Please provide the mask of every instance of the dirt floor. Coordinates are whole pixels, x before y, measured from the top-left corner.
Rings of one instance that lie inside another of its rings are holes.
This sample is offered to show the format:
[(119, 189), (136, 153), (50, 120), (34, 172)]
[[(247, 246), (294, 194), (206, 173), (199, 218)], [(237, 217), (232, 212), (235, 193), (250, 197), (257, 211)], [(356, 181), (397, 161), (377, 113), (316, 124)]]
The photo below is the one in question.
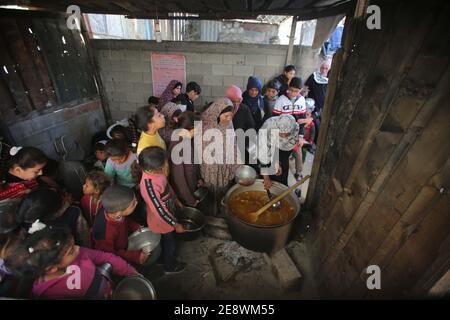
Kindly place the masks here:
[[(146, 275), (152, 282), (156, 289), (158, 299), (315, 299), (319, 298), (316, 287), (310, 242), (309, 217), (307, 213), (302, 213), (296, 228), (299, 232), (295, 240), (288, 243), (285, 250), (301, 275), (299, 284), (289, 290), (283, 289), (282, 282), (277, 275), (270, 257), (266, 254), (252, 252), (241, 247), (233, 241), (222, 240), (202, 234), (199, 238), (191, 241), (178, 240), (177, 256), (179, 261), (187, 263), (186, 271), (177, 275), (164, 276), (161, 265), (155, 265), (146, 271)], [(311, 169), (313, 156), (309, 153), (304, 166), (303, 176), (309, 174)], [(302, 199), (306, 196), (307, 184), (302, 189)], [(289, 181), (292, 182), (293, 175)]]

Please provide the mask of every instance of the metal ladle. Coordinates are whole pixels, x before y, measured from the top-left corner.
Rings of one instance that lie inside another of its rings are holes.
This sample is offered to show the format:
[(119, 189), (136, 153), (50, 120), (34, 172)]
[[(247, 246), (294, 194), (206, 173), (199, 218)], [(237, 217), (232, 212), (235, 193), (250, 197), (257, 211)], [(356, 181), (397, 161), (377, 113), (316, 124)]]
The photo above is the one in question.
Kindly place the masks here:
[[(277, 210), (280, 209), (281, 205), (281, 201), (277, 201), (276, 203), (272, 204), (272, 208), (273, 210)], [(271, 190), (267, 189), (267, 194), (270, 202), (272, 200), (273, 196), (270, 191)]]

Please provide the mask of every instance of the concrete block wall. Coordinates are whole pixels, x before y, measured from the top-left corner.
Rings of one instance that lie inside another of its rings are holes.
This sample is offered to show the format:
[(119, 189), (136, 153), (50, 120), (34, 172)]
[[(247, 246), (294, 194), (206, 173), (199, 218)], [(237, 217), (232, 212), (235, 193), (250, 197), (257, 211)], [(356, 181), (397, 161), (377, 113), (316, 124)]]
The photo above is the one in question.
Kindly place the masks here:
[[(151, 52), (170, 53), (182, 53), (186, 58), (186, 81), (197, 81), (202, 86), (202, 94), (194, 104), (201, 105), (223, 96), (226, 87), (233, 84), (245, 89), (248, 77), (254, 75), (260, 78), (264, 83), (283, 72), (284, 64), (287, 46), (277, 45), (238, 44), (198, 42), (163, 42), (131, 40), (108, 40), (98, 39), (92, 41), (113, 119), (117, 120), (129, 116), (139, 107), (146, 104), (148, 97), (152, 95), (152, 80), (150, 60)], [(298, 49), (297, 47), (294, 53), (294, 62), (298, 59), (297, 55)], [(301, 72), (299, 76), (306, 77)], [(304, 70), (310, 73), (309, 69)]]

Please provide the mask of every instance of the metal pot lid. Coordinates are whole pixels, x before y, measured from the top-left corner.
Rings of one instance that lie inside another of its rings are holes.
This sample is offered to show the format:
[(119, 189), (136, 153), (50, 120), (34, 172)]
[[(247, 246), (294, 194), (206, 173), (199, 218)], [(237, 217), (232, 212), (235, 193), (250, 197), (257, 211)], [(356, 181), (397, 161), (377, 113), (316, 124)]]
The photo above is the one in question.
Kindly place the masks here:
[(161, 235), (153, 232), (147, 228), (141, 228), (130, 235), (128, 239), (128, 250), (138, 250), (146, 248), (149, 253), (156, 248), (160, 244)]
[(119, 282), (115, 289), (113, 293), (113, 300), (156, 300), (156, 292), (151, 282), (147, 279), (142, 276), (131, 276), (125, 278)]

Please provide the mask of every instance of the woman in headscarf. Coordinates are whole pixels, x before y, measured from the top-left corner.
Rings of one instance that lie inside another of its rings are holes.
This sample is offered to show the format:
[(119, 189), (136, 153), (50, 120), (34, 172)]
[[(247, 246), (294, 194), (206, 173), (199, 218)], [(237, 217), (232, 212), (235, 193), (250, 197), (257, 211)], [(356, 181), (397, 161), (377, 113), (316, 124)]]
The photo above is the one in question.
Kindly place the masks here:
[(240, 88), (234, 85), (232, 85), (227, 88), (225, 92), (225, 96), (230, 99), (233, 104), (233, 125), (235, 130), (239, 129), (243, 129), (245, 131), (252, 128), (255, 128), (255, 123), (251, 112), (248, 106), (242, 103), (243, 98), (242, 97), (242, 92)]
[(169, 102), (180, 94), (182, 89), (182, 83), (177, 80), (172, 80), (168, 85), (161, 95), (159, 99), (158, 109), (161, 110), (164, 105)]
[[(234, 174), (239, 165), (238, 160), (240, 157), (237, 148), (232, 119), (233, 119), (233, 104), (228, 98), (216, 100), (202, 113), (203, 142), (202, 149), (202, 163), (200, 167), (202, 177), (214, 200), (212, 208), (212, 213), (216, 215), (219, 211), (220, 202), (231, 181), (234, 177)], [(216, 148), (214, 152), (210, 152), (211, 144), (214, 143), (215, 137), (205, 142), (205, 138), (209, 129), (216, 129), (221, 135), (223, 143), (220, 144), (220, 148)], [(212, 155), (218, 161), (212, 161), (208, 157)], [(234, 141), (231, 147), (227, 141)], [(227, 159), (231, 159), (233, 163), (228, 163)]]
[(284, 68), (284, 73), (273, 79), (278, 81), (281, 85), (279, 92), (280, 96), (286, 94), (291, 80), (295, 77), (296, 72), (296, 68), (292, 65), (289, 65)]
[(160, 112), (165, 118), (165, 124), (164, 128), (159, 129), (159, 133), (165, 142), (168, 147), (171, 141), (171, 136), (173, 131), (177, 124), (179, 114), (180, 115), (186, 107), (172, 102), (167, 102), (162, 108)]
[(326, 94), (328, 83), (328, 73), (331, 66), (330, 61), (324, 61), (320, 66), (319, 70), (312, 73), (305, 83), (309, 90), (308, 97), (314, 99), (315, 103), (315, 108), (313, 112), (314, 122), (316, 129), (315, 143), (317, 143), (318, 131), (319, 131), (321, 116), (323, 109)]
[[(293, 149), (299, 142), (299, 125), (292, 115), (282, 115), (269, 118), (262, 126), (259, 132), (264, 132), (267, 140), (260, 143), (266, 142), (267, 152), (259, 152), (259, 158), (261, 162), (261, 174), (264, 180), (264, 185), (266, 189), (270, 188), (272, 180), (277, 181), (287, 186), (288, 181), (289, 163), (289, 159)], [(278, 137), (275, 136), (275, 130), (278, 130)]]
[(257, 132), (262, 125), (264, 121), (266, 115), (265, 108), (264, 99), (262, 95), (262, 84), (260, 80), (253, 76), (248, 77), (247, 90), (243, 94), (243, 104), (248, 106), (252, 114), (255, 124), (255, 128)]

